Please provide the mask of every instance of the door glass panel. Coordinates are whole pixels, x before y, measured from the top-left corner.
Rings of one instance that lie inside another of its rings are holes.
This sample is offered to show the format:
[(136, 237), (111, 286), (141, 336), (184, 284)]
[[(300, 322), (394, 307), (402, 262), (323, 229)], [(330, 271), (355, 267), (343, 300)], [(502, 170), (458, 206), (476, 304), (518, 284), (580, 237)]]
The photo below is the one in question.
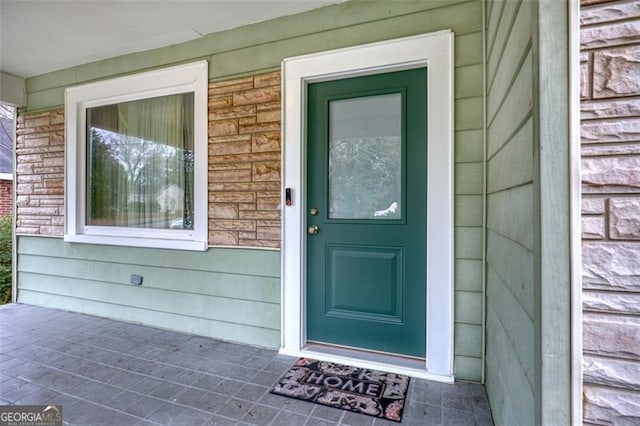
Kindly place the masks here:
[(399, 93), (389, 94), (330, 101), (329, 106), (329, 191), (328, 216), (332, 219), (400, 219), (402, 208), (402, 141), (401, 137), (402, 109), (402, 95)]

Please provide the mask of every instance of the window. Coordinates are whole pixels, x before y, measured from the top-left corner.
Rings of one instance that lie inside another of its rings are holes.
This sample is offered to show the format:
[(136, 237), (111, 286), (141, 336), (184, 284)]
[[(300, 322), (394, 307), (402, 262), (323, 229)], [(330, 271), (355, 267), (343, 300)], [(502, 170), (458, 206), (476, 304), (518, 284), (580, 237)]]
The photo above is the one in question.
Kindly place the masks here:
[(65, 103), (67, 150), (66, 211), (65, 240), (73, 242), (198, 250), (207, 250), (207, 61), (195, 63), (113, 79), (67, 89)]

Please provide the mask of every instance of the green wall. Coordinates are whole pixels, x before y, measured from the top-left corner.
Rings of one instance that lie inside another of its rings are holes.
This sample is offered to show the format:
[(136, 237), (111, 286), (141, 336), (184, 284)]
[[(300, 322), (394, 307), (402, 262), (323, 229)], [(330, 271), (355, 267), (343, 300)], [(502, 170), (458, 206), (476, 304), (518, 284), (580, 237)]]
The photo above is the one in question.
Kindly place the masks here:
[(535, 297), (534, 293), (535, 243), (534, 163), (533, 72), (531, 41), (532, 37), (532, 2), (525, 0), (496, 1), (487, 1), (486, 53), (487, 58), (487, 301), (486, 383), (495, 423), (501, 425), (533, 425), (535, 421)]
[[(484, 106), (482, 40), (483, 36), (482, 0), (379, 1), (355, 0), (341, 4), (210, 35), (191, 42), (97, 62), (30, 78), (26, 82), (29, 112), (63, 105), (65, 87), (105, 78), (202, 58), (210, 60), (210, 79), (216, 80), (279, 69), (282, 58), (331, 49), (448, 29), (455, 33), (455, 267), (455, 374), (458, 379), (482, 381), (483, 351), (483, 284), (482, 269), (483, 247), (483, 110)], [(52, 264), (37, 276), (26, 270), (20, 270), (20, 302), (39, 304), (48, 303), (71, 310), (91, 310), (101, 315), (136, 320), (144, 315), (148, 322), (168, 327), (180, 323), (186, 327), (194, 316), (155, 310), (152, 306), (129, 308), (119, 293), (140, 290), (98, 278), (98, 271), (80, 257), (71, 262), (86, 273), (80, 277), (65, 277), (60, 261)], [(239, 342), (249, 338), (266, 346), (278, 346), (272, 326), (279, 327), (265, 306), (259, 310), (269, 327), (255, 328), (256, 317), (239, 318), (234, 331), (218, 336), (219, 319), (208, 328), (206, 321), (198, 323), (202, 334), (225, 338), (233, 334)], [(126, 253), (120, 259), (126, 265), (125, 281), (135, 268), (126, 262), (143, 252), (154, 264), (163, 264), (166, 256), (173, 257), (175, 252), (81, 246), (70, 246), (74, 250), (88, 249), (98, 260), (106, 253)], [(260, 299), (262, 293), (273, 294), (261, 288), (252, 275), (246, 288), (256, 292), (255, 299), (247, 306), (248, 293), (227, 300), (242, 301), (237, 308), (272, 305), (273, 299)], [(181, 258), (189, 258), (194, 266), (215, 275), (219, 270), (202, 266), (226, 251), (211, 248), (206, 255), (180, 254)], [(85, 304), (85, 296), (74, 298), (79, 291), (93, 292), (82, 288), (84, 280), (101, 289), (103, 301)], [(257, 251), (236, 250), (243, 255), (228, 260), (235, 272), (252, 263)], [(53, 244), (50, 240), (21, 237), (21, 243), (35, 246)], [(20, 253), (21, 262), (38, 263), (41, 255)], [(191, 295), (201, 294), (203, 284), (194, 274)], [(269, 268), (279, 270), (279, 253), (270, 253)], [(221, 301), (207, 297), (211, 311), (216, 312)], [(162, 274), (187, 269), (176, 266), (163, 270)], [(171, 299), (180, 293), (181, 286), (169, 291)], [(251, 330), (247, 337), (235, 333), (241, 330)], [(114, 260), (113, 269), (120, 269), (120, 260)], [(53, 289), (43, 293), (42, 286)], [(256, 335), (264, 331), (264, 335), (254, 339)]]
[[(190, 252), (156, 249), (132, 248), (66, 243), (61, 238), (23, 237), (18, 238), (18, 302), (62, 309), (144, 324), (242, 343), (272, 348), (280, 347), (280, 282), (279, 253), (274, 251), (245, 249), (211, 249), (206, 252)], [(142, 286), (130, 285), (131, 274), (143, 276)]]

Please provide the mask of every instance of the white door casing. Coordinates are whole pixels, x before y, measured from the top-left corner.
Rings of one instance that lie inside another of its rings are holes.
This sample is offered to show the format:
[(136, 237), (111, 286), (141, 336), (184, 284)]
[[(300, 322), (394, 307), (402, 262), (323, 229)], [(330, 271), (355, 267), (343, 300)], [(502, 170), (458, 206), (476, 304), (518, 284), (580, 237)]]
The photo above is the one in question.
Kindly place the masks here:
[[(282, 226), (282, 240), (281, 353), (296, 356), (314, 357), (363, 367), (381, 369), (420, 377), (449, 382), (453, 381), (454, 337), (453, 269), (454, 259), (453, 247), (454, 227), (453, 144), (454, 94), (453, 33), (448, 30), (284, 59), (282, 65), (283, 132), (282, 137), (283, 148), (282, 187), (291, 189), (292, 205), (286, 206), (283, 199)], [(306, 88), (309, 83), (409, 69), (427, 67), (427, 175), (427, 252), (426, 349), (427, 358), (423, 369), (376, 362), (364, 358), (347, 358), (305, 350), (306, 229)]]

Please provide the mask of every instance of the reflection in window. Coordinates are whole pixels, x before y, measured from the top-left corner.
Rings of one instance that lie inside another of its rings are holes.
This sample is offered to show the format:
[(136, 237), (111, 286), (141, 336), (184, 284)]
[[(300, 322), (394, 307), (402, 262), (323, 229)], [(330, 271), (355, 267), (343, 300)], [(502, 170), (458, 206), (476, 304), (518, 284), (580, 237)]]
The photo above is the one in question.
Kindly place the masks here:
[(87, 214), (86, 221), (87, 225), (170, 229), (193, 229), (194, 139), (194, 93), (185, 93), (91, 108), (87, 108)]
[(401, 137), (402, 95), (398, 93), (330, 101), (329, 109), (329, 217), (333, 219), (398, 219), (402, 217), (402, 141)]

